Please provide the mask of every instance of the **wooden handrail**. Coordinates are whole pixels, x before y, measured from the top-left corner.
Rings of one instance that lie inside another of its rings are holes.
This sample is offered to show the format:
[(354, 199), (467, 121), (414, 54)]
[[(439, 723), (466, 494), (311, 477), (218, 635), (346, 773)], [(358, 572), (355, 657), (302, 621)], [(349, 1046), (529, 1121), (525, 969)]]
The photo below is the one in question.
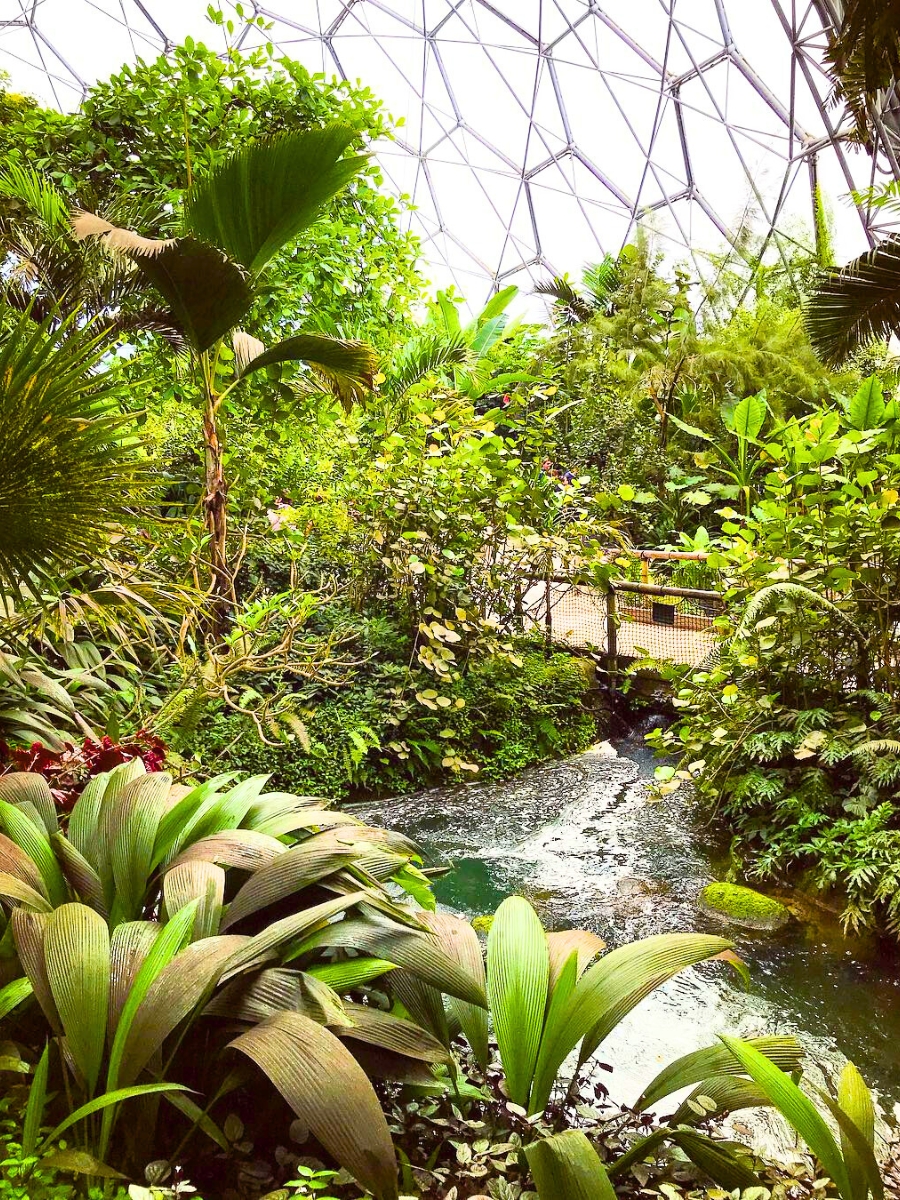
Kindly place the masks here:
[(623, 580), (610, 580), (610, 587), (615, 591), (631, 592), (656, 596), (672, 596), (672, 597), (722, 601), (723, 595), (717, 591), (674, 587)]

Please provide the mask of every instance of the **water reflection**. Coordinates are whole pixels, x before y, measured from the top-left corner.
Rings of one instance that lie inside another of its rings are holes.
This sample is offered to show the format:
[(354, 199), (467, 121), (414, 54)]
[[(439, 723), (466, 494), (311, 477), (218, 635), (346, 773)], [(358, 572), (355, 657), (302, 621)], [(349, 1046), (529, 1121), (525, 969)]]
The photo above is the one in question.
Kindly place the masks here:
[[(656, 801), (648, 794), (653, 762), (642, 746), (625, 743), (617, 757), (604, 750), (531, 770), (504, 784), (470, 784), (361, 806), (358, 811), (372, 822), (397, 829), (417, 840), (433, 863), (454, 860), (454, 870), (435, 884), (440, 903), (468, 916), (491, 913), (507, 894), (523, 894), (533, 901), (548, 927), (582, 926), (598, 933), (611, 945), (659, 932), (698, 929), (722, 933), (722, 926), (696, 908), (701, 887), (723, 874), (723, 849), (697, 819), (687, 794)], [(824, 1075), (833, 1076), (847, 1053), (880, 1093), (887, 1108), (900, 1100), (900, 983), (894, 947), (854, 944), (809, 925), (794, 924), (777, 935), (728, 930), (753, 973), (750, 995), (718, 963), (701, 966), (684, 973), (638, 1007), (605, 1043), (601, 1057), (617, 1065), (614, 1080), (602, 1077), (618, 1100), (631, 1101), (666, 1060), (713, 1041), (717, 1033), (797, 1033)]]

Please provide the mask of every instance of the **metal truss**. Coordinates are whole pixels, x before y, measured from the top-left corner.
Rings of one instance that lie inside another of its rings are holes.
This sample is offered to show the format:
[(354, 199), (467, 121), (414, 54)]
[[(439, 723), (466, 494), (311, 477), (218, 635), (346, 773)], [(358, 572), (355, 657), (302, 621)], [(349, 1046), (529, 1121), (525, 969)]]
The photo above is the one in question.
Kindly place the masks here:
[[(851, 120), (830, 101), (831, 84), (823, 61), (829, 30), (840, 19), (842, 0), (245, 0), (244, 8), (272, 23), (266, 31), (248, 28), (241, 37), (246, 48), (267, 41), (310, 68), (368, 84), (404, 122), (394, 140), (375, 146), (389, 186), (410, 202), (404, 218), (421, 238), (435, 279), (478, 292), (511, 280), (527, 288), (532, 280), (579, 267), (630, 240), (639, 220), (649, 226), (670, 258), (692, 260), (698, 271), (708, 274), (711, 252), (729, 243), (741, 245), (749, 226), (763, 233), (772, 253), (784, 254), (791, 238), (810, 238), (817, 192), (832, 200), (838, 223), (838, 246), (848, 256), (878, 239), (877, 213), (839, 203), (849, 192), (900, 176), (900, 103), (893, 91), (871, 110), (868, 144), (860, 145)], [(0, 64), (17, 88), (64, 108), (75, 107), (88, 85), (128, 60), (162, 53), (189, 33), (210, 42), (216, 31), (203, 23), (207, 0), (0, 0)]]

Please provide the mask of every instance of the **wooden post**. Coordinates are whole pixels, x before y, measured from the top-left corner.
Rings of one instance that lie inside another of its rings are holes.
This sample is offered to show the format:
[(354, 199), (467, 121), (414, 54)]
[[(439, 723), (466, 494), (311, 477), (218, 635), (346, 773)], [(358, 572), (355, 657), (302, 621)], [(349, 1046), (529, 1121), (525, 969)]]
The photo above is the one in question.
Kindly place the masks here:
[(614, 682), (618, 671), (617, 634), (618, 626), (617, 595), (615, 586), (611, 582), (607, 588), (606, 598), (607, 614), (606, 624), (607, 628), (607, 664), (608, 678), (612, 686)]

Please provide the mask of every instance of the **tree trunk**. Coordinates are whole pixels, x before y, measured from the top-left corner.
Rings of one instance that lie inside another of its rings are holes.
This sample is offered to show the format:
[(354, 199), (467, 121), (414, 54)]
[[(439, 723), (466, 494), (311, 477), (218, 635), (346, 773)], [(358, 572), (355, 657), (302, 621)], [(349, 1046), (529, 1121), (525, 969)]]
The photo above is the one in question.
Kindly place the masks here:
[(203, 422), (205, 453), (205, 485), (204, 508), (206, 529), (209, 535), (209, 559), (212, 578), (211, 597), (212, 633), (216, 641), (221, 640), (228, 626), (235, 600), (233, 579), (227, 563), (227, 490), (217, 418), (217, 405), (214, 397), (209, 397), (204, 409)]

